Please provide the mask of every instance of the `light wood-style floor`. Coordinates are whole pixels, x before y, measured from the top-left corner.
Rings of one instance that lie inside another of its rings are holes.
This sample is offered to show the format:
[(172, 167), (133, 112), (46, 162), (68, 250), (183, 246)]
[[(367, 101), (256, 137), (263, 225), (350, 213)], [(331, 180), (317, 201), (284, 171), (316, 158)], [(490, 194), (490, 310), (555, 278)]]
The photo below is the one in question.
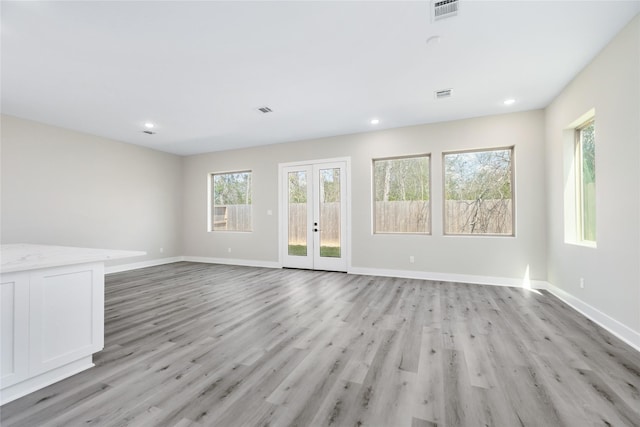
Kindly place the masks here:
[(640, 426), (640, 354), (548, 294), (510, 288), (363, 276), (323, 272), (253, 268), (183, 262), (106, 276), (105, 349), (95, 356), (96, 367), (1, 407), (2, 426), (285, 426), (604, 426)]

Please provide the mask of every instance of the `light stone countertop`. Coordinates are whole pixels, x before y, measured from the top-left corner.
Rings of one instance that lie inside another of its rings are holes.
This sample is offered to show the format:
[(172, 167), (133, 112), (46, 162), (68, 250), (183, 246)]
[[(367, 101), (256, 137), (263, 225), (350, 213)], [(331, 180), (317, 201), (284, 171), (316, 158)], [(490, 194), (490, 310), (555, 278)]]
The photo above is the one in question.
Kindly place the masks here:
[(77, 264), (118, 259), (123, 258), (134, 257), (146, 255), (145, 251), (112, 250), (108, 249), (86, 248), (45, 245), (28, 244), (4, 244), (0, 246), (0, 273), (6, 273)]

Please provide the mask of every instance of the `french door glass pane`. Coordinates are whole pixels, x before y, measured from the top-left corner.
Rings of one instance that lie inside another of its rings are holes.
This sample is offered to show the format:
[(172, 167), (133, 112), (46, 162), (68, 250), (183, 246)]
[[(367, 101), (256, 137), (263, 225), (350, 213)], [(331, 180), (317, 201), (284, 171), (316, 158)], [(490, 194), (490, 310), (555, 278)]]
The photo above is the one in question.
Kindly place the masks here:
[(288, 221), (288, 254), (292, 256), (307, 256), (307, 177), (305, 171), (296, 171), (288, 173), (288, 206), (289, 210)]
[(320, 257), (341, 257), (340, 236), (340, 205), (341, 201), (340, 168), (332, 168), (330, 169), (320, 169), (319, 173), (320, 183), (320, 216), (319, 220), (320, 232)]

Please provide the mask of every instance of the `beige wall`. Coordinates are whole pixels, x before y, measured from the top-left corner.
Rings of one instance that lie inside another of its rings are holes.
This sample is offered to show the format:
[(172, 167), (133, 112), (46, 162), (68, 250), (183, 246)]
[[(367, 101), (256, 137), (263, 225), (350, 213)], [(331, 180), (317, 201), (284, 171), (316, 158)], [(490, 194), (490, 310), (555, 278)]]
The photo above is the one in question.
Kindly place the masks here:
[[(8, 116), (1, 116), (1, 243), (32, 243), (88, 247), (140, 250), (147, 251), (147, 256), (112, 263), (127, 263), (180, 255), (181, 191), (181, 157), (152, 150)], [(165, 253), (158, 253), (161, 246)]]
[[(352, 267), (371, 268), (488, 276), (523, 279), (528, 266), (531, 279), (546, 280), (545, 234), (544, 155), (544, 115), (542, 110), (381, 131), (186, 157), (184, 163), (184, 254), (188, 256), (240, 259), (278, 263), (278, 163), (341, 157), (351, 157), (352, 211), (351, 249)], [(501, 147), (515, 145), (517, 222), (516, 237), (466, 237), (442, 236), (442, 180), (441, 157), (443, 151), (463, 149)], [(406, 155), (431, 152), (432, 164), (433, 235), (371, 235), (371, 158)], [(253, 233), (207, 232), (207, 175), (211, 172), (241, 170), (253, 170)], [(409, 264), (409, 255), (415, 256), (415, 264)], [(268, 210), (274, 211), (272, 216), (267, 215)]]
[[(548, 281), (600, 311), (640, 333), (640, 105), (640, 16), (638, 16), (569, 84), (546, 110), (546, 145), (548, 240)], [(563, 131), (571, 122), (595, 107), (596, 131), (596, 152), (597, 248), (589, 248), (564, 243), (564, 194), (565, 178), (563, 174)], [(585, 281), (585, 287), (581, 290), (579, 283), (581, 276)]]

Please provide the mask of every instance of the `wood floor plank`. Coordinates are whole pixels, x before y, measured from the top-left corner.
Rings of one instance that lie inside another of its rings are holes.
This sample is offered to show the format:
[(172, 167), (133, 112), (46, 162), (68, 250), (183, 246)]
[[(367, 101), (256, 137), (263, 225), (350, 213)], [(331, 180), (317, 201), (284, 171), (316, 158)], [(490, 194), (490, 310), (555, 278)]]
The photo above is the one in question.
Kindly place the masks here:
[(361, 384), (354, 383), (349, 381), (340, 380), (336, 381), (319, 408), (318, 408), (314, 417), (309, 424), (313, 426), (338, 426), (347, 425), (346, 418), (349, 413), (356, 405), (357, 398), (361, 389)]
[(420, 355), (418, 371), (418, 376), (416, 384), (416, 391), (413, 397), (413, 414), (416, 419), (425, 421), (439, 425), (443, 425), (444, 421), (445, 408), (443, 371), (441, 367), (443, 363), (443, 339), (440, 329), (427, 327), (423, 327), (421, 339)]
[(1, 426), (195, 426), (365, 426), (382, 427), (481, 426), (640, 426), (640, 354), (545, 291), (337, 273), (182, 262), (107, 275), (105, 283), (105, 349), (94, 356), (95, 367), (0, 407)]

